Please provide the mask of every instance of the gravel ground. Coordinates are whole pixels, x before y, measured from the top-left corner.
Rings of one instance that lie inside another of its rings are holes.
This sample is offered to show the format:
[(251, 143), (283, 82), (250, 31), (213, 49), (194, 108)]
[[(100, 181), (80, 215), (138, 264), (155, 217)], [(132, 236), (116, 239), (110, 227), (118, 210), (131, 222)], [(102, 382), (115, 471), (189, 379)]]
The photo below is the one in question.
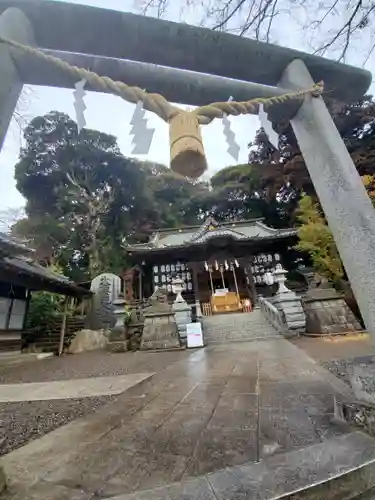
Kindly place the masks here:
[[(102, 351), (97, 351), (73, 355), (56, 357), (15, 366), (0, 366), (0, 384), (15, 383), (40, 382), (94, 377), (124, 375), (130, 373), (153, 372), (159, 372), (188, 355), (185, 351), (158, 353), (141, 353), (143, 352), (113, 354)], [(117, 396), (102, 396), (98, 397), (73, 399), (61, 399), (45, 401), (30, 401), (6, 403), (0, 403), (0, 443), (1, 436), (5, 436), (5, 441), (0, 446), (0, 455), (5, 454), (77, 418), (85, 416), (114, 400)]]
[(33, 361), (21, 365), (0, 367), (0, 384), (11, 383), (42, 382), (58, 380), (66, 380), (82, 378), (123, 375), (130, 373), (153, 372), (158, 372), (166, 368), (171, 364), (189, 355), (186, 351), (172, 352), (151, 353), (143, 352), (133, 352), (112, 354), (105, 351), (94, 351), (75, 355), (67, 355), (60, 357), (54, 357), (39, 361)]
[(375, 379), (375, 355), (371, 355), (369, 356), (362, 356), (356, 357), (349, 359), (337, 359), (322, 363), (323, 367), (327, 369), (337, 377), (345, 382), (350, 386), (350, 375), (356, 367), (362, 367), (369, 371), (369, 374), (373, 374)]
[(43, 436), (60, 426), (65, 424), (77, 418), (85, 416), (95, 411), (106, 404), (114, 400), (117, 396), (102, 396), (100, 397), (44, 401), (40, 401), (9, 403), (4, 403), (0, 404), (0, 416), (1, 424), (0, 431), (5, 436), (5, 440), (0, 447), (0, 455), (3, 455), (24, 445), (30, 441)]

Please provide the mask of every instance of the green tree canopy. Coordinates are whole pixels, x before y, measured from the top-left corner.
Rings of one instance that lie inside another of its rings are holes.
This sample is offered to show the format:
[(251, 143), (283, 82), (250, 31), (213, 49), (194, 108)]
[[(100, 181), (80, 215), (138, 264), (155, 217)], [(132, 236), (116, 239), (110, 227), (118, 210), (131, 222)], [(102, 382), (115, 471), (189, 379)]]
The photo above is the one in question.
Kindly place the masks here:
[(31, 121), (24, 133), (26, 143), (20, 154), (20, 159), (15, 168), (15, 176), (18, 189), (26, 199), (27, 220), (20, 221), (15, 228), (18, 233), (31, 236), (37, 246), (57, 255), (59, 260), (68, 268), (87, 267), (90, 275), (100, 270), (101, 253), (108, 238), (116, 240), (117, 246), (127, 229), (131, 232), (131, 227), (137, 224), (137, 219), (151, 217), (152, 209), (145, 193), (145, 176), (137, 161), (121, 155), (115, 137), (85, 128), (79, 135), (75, 122), (66, 115), (58, 112), (52, 112), (42, 117), (38, 117)]
[[(278, 208), (289, 226), (294, 225), (297, 207), (303, 193), (307, 194), (317, 200), (316, 193), (294, 134), (290, 125), (279, 124), (279, 149), (277, 150), (270, 144), (263, 130), (259, 130), (254, 140), (250, 145), (249, 162), (258, 175), (258, 191), (261, 197)], [(375, 149), (375, 104), (371, 96), (366, 96), (358, 102), (344, 104), (328, 100), (327, 105), (360, 175), (375, 175), (374, 153)]]
[[(312, 198), (312, 203), (317, 203), (316, 194), (291, 127), (280, 125), (280, 148), (276, 151), (269, 143), (263, 131), (259, 131), (251, 144), (248, 164), (231, 166), (218, 171), (209, 182), (189, 180), (174, 173), (166, 166), (125, 157), (121, 154), (115, 137), (97, 131), (85, 129), (78, 134), (76, 123), (65, 114), (54, 111), (44, 116), (33, 119), (25, 130), (25, 143), (15, 170), (17, 187), (26, 199), (26, 216), (14, 225), (13, 232), (19, 236), (28, 238), (38, 250), (39, 257), (48, 264), (59, 263), (67, 274), (77, 280), (85, 280), (101, 270), (120, 272), (126, 265), (122, 243), (146, 242), (154, 229), (199, 224), (210, 214), (221, 221), (263, 217), (268, 225), (281, 228), (295, 226), (298, 205), (304, 192)], [(370, 96), (359, 102), (345, 105), (329, 102), (329, 108), (370, 194), (374, 199), (375, 187), (375, 106)]]
[(13, 233), (27, 238), (37, 247), (40, 258), (48, 264), (58, 262), (63, 266), (66, 273), (78, 280), (84, 280), (103, 270), (119, 272), (125, 267), (122, 243), (146, 241), (151, 231), (159, 227), (174, 227), (198, 222), (199, 209), (194, 200), (208, 191), (208, 184), (200, 182), (193, 183), (173, 173), (165, 166), (124, 157), (121, 153), (114, 137), (97, 131), (84, 129), (78, 134), (76, 123), (67, 115), (54, 111), (44, 116), (33, 119), (24, 131), (25, 143), (15, 170), (17, 188), (26, 199), (26, 218), (20, 220), (13, 226)]

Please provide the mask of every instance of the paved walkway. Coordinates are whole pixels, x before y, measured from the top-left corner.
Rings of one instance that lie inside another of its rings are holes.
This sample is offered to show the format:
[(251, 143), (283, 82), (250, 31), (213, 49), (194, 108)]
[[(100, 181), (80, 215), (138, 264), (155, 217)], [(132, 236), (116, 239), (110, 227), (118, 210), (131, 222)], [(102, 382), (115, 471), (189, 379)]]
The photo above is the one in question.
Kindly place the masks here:
[[(85, 500), (90, 498), (107, 497), (151, 489), (229, 467), (258, 461), (270, 456), (320, 443), (331, 437), (348, 433), (350, 429), (332, 424), (333, 397), (351, 393), (345, 384), (326, 371), (304, 352), (285, 339), (212, 346), (184, 355), (150, 379), (118, 396), (116, 400), (88, 417), (77, 420), (3, 457), (2, 461), (11, 480), (10, 498), (65, 499)], [(17, 491), (24, 486), (28, 496), (12, 497), (12, 491)], [(146, 360), (149, 353), (142, 353)]]

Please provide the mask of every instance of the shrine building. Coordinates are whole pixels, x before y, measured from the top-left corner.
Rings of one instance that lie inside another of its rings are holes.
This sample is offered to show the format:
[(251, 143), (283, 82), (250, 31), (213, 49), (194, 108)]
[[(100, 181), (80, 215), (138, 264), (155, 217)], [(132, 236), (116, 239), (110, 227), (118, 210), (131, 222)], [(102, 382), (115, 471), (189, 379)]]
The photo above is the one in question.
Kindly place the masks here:
[(266, 273), (273, 270), (278, 263), (283, 264), (286, 254), (297, 242), (296, 229), (274, 229), (264, 224), (261, 219), (219, 223), (210, 216), (202, 225), (170, 229), (160, 229), (155, 232), (147, 243), (126, 245), (125, 249), (132, 268), (124, 274), (124, 286), (126, 297), (129, 301), (146, 298), (152, 295), (157, 287), (166, 289), (172, 299), (172, 278), (179, 276), (184, 282), (184, 291), (182, 295), (188, 303), (193, 304), (199, 302), (204, 315), (209, 315), (213, 313), (249, 310), (256, 302), (259, 294), (266, 295)]

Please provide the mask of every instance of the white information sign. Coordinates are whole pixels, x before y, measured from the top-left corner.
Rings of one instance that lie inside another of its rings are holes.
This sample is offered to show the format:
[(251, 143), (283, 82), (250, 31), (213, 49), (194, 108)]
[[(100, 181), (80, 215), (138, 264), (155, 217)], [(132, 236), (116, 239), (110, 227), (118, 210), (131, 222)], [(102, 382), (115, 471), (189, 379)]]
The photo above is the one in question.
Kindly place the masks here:
[(190, 323), (186, 325), (187, 337), (187, 347), (190, 348), (199, 347), (203, 347), (203, 339), (201, 323), (199, 322), (195, 322), (197, 323)]

